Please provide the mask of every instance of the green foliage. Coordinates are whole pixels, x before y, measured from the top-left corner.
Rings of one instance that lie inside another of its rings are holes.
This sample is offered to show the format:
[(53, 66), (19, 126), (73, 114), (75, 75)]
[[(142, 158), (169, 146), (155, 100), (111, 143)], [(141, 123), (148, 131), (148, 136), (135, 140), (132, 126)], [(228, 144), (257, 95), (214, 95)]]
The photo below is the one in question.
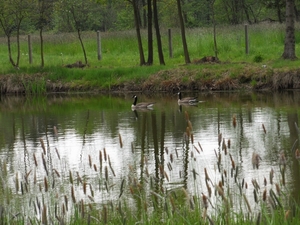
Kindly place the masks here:
[(255, 55), (253, 59), (253, 62), (258, 63), (262, 62), (263, 61), (263, 57), (260, 53), (259, 55)]

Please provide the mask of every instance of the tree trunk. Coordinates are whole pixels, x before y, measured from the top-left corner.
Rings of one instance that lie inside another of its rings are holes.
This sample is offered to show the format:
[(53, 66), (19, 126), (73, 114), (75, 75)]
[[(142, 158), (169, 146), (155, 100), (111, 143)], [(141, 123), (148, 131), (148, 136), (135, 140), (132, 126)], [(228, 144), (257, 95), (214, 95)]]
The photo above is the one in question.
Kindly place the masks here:
[(138, 18), (138, 10), (137, 3), (136, 1), (138, 0), (133, 0), (132, 2), (134, 13), (134, 19), (136, 27), (136, 31), (138, 43), (138, 46), (140, 58), (140, 66), (145, 65), (145, 61), (143, 49), (142, 45), (142, 41), (140, 31), (140, 26)]
[(88, 63), (88, 62), (85, 49), (81, 36), (81, 32), (80, 29), (77, 29), (78, 37), (80, 41), (84, 56), (85, 61), (85, 65), (89, 64)]
[(147, 63), (148, 65), (152, 65), (153, 63), (153, 41), (152, 24), (152, 7), (151, 0), (147, 0), (148, 16), (148, 47), (148, 56)]
[(163, 52), (162, 47), (161, 37), (160, 32), (158, 20), (157, 5), (157, 0), (153, 0), (153, 6), (154, 18), (154, 22), (156, 33), (157, 45), (158, 49), (158, 53), (160, 65), (165, 65)]
[(17, 68), (16, 64), (13, 59), (12, 56), (11, 47), (11, 43), (10, 34), (7, 34), (7, 44), (8, 48), (9, 60), (13, 67)]
[(185, 28), (184, 24), (182, 11), (181, 7), (181, 3), (180, 0), (177, 0), (177, 4), (179, 20), (180, 24), (181, 32), (182, 41), (184, 53), (185, 59), (185, 63), (187, 64), (191, 63), (190, 59), (187, 45), (186, 41)]
[(284, 51), (282, 55), (282, 58), (285, 59), (289, 59), (293, 60), (297, 58), (295, 52), (295, 36), (294, 17), (294, 8), (295, 4), (294, 0), (286, 0), (286, 25), (285, 38)]
[(212, 0), (211, 7), (212, 15), (213, 31), (214, 47), (214, 51), (216, 60), (218, 60), (218, 50), (217, 46), (216, 33), (216, 27), (214, 11), (214, 6), (215, 0)]
[(41, 50), (40, 48), (41, 63), (41, 66), (43, 69), (44, 65), (44, 56), (43, 41), (43, 29), (41, 26), (40, 31), (40, 46)]

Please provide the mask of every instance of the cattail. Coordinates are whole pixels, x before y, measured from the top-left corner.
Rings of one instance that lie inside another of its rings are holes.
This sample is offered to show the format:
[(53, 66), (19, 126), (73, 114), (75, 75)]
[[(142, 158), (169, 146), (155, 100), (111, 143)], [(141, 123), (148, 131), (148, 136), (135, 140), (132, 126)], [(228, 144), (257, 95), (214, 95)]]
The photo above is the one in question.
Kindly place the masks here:
[(233, 115), (232, 119), (232, 123), (234, 128), (236, 127), (236, 115)]
[(46, 161), (43, 153), (42, 156), (43, 165), (47, 175), (48, 177), (48, 171)]
[(71, 170), (69, 170), (69, 180), (72, 185), (73, 183), (73, 179)]
[(198, 144), (202, 152), (203, 152), (203, 151), (202, 147), (199, 141)]
[(116, 176), (114, 171), (112, 167), (109, 155), (108, 154), (108, 158), (109, 166), (114, 176)]
[(72, 184), (71, 191), (71, 195), (73, 203), (75, 204), (76, 202), (75, 194), (73, 185)]
[(16, 172), (16, 178), (15, 183), (16, 191), (18, 194), (19, 190), (19, 185), (18, 172)]
[(227, 144), (228, 148), (232, 147), (231, 146), (231, 141), (232, 140), (228, 139)]
[(263, 201), (266, 201), (267, 195), (267, 193), (266, 188), (263, 193)]
[(272, 168), (269, 175), (270, 183), (271, 184), (273, 184), (274, 171), (273, 168)]
[(34, 170), (34, 184), (38, 183), (37, 182), (36, 170)]
[(191, 132), (193, 130), (191, 121), (189, 119), (188, 122), (188, 126)]
[(167, 164), (169, 171), (172, 171), (172, 167), (169, 161)]
[(257, 194), (255, 189), (253, 189), (254, 199), (257, 204), (258, 200)]
[(43, 225), (47, 225), (47, 208), (45, 204), (43, 205), (42, 218), (42, 223)]
[(58, 171), (54, 168), (53, 169), (53, 170), (58, 177), (60, 177), (60, 175)]
[(44, 155), (45, 153), (46, 155), (46, 150), (43, 139), (41, 138), (40, 139), (41, 147), (42, 147)]
[(97, 167), (95, 163), (93, 166), (95, 171), (97, 172)]
[(220, 146), (222, 139), (222, 133), (219, 133), (218, 136), (218, 145)]
[(281, 193), (281, 191), (278, 183), (275, 184), (276, 190), (279, 196)]
[(198, 153), (199, 155), (200, 153), (200, 152), (196, 146), (194, 144), (194, 147)]
[(208, 169), (204, 168), (205, 176), (205, 180), (210, 180), (208, 173), (207, 174), (207, 170)]
[(103, 152), (99, 151), (99, 157), (100, 167), (100, 171), (102, 171), (102, 153)]
[(257, 179), (252, 179), (252, 183), (254, 187), (256, 190), (257, 192), (259, 188), (260, 190), (260, 188), (256, 180)]
[(48, 190), (48, 184), (47, 179), (48, 178), (44, 177), (44, 180), (45, 192), (49, 191)]
[(165, 147), (165, 150), (166, 154), (170, 154), (169, 153), (168, 147)]
[(186, 130), (187, 138), (189, 138), (191, 134), (191, 131), (189, 127), (186, 127)]
[(89, 185), (90, 187), (90, 192), (93, 198), (94, 196), (94, 192), (91, 184)]
[(191, 134), (191, 142), (193, 145), (194, 141), (194, 137), (192, 132)]
[(252, 155), (252, 161), (253, 169), (256, 168), (258, 169), (260, 160), (261, 160), (261, 157), (255, 152), (253, 152)]
[[(64, 195), (64, 199), (66, 208), (66, 211), (68, 211), (68, 199), (66, 195)], [(65, 213), (64, 212), (64, 214), (65, 214)]]
[(107, 161), (106, 151), (105, 147), (103, 150), (104, 156), (104, 160)]
[(33, 153), (33, 157), (36, 168), (38, 165), (37, 160), (35, 154), (36, 153)]
[(188, 122), (189, 120), (189, 115), (187, 111), (185, 111), (185, 117)]
[(226, 153), (227, 152), (226, 141), (225, 143), (225, 138), (223, 138), (222, 145), (222, 151), (223, 149)]
[(90, 155), (88, 155), (89, 161), (89, 165), (91, 169), (92, 167), (92, 160)]
[(263, 128), (265, 135), (266, 133), (266, 129), (264, 125), (265, 124), (262, 124), (262, 128)]
[(88, 195), (88, 197), (90, 200), (90, 201), (94, 202), (94, 198), (92, 196)]
[(124, 147), (123, 146), (122, 138), (120, 132), (119, 134), (119, 138), (120, 148)]
[(87, 183), (85, 181), (83, 184), (83, 191), (85, 195), (86, 193), (86, 189)]
[(169, 183), (169, 178), (165, 170), (164, 171), (164, 176), (167, 180)]
[(286, 166), (287, 161), (285, 155), (283, 151), (282, 151), (279, 156), (279, 165)]
[(264, 176), (264, 186), (268, 185), (267, 184), (267, 180)]
[(78, 171), (76, 172), (77, 176), (77, 183), (82, 183), (82, 180), (80, 176)]
[(205, 210), (206, 209), (208, 208), (208, 203), (207, 196), (202, 193), (202, 199)]
[(170, 156), (170, 160), (172, 164), (173, 162), (173, 154), (171, 152)]
[(62, 214), (65, 215), (66, 215), (66, 209), (64, 203), (62, 203)]
[(105, 167), (105, 178), (107, 182), (108, 180), (108, 169), (106, 165)]
[(296, 149), (295, 154), (296, 159), (300, 159), (300, 153), (299, 149)]
[(58, 159), (60, 160), (60, 155), (57, 148), (55, 148)]

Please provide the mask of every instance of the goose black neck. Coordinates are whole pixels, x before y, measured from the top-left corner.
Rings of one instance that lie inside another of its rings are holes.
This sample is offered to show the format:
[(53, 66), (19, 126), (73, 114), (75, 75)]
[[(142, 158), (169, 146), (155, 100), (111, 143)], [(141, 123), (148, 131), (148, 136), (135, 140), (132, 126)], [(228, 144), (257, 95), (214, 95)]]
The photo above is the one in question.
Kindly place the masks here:
[(137, 96), (132, 97), (134, 98), (133, 106), (134, 105), (135, 106), (137, 102)]

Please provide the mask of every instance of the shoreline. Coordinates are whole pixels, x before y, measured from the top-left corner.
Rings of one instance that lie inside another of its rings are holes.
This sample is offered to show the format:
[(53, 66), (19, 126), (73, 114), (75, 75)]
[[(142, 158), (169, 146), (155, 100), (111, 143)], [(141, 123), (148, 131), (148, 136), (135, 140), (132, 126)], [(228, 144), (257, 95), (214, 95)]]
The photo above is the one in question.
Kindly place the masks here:
[(126, 80), (122, 82), (112, 84), (107, 87), (103, 87), (91, 84), (89, 81), (81, 82), (77, 80), (69, 82), (63, 80), (51, 81), (48, 77), (48, 73), (24, 74), (16, 74), (0, 75), (0, 88), (1, 94), (27, 94), (73, 92), (97, 92), (101, 93), (126, 92), (162, 92), (189, 91), (270, 91), (291, 90), (300, 89), (300, 69), (281, 69), (257, 68), (248, 72), (246, 66), (243, 71), (239, 71), (238, 75), (233, 76), (232, 71), (226, 70), (217, 76), (213, 75), (213, 70), (205, 71), (207, 74), (203, 76), (199, 76), (199, 70), (195, 69), (189, 69), (185, 68), (162, 70), (150, 76), (146, 79), (132, 80)]

